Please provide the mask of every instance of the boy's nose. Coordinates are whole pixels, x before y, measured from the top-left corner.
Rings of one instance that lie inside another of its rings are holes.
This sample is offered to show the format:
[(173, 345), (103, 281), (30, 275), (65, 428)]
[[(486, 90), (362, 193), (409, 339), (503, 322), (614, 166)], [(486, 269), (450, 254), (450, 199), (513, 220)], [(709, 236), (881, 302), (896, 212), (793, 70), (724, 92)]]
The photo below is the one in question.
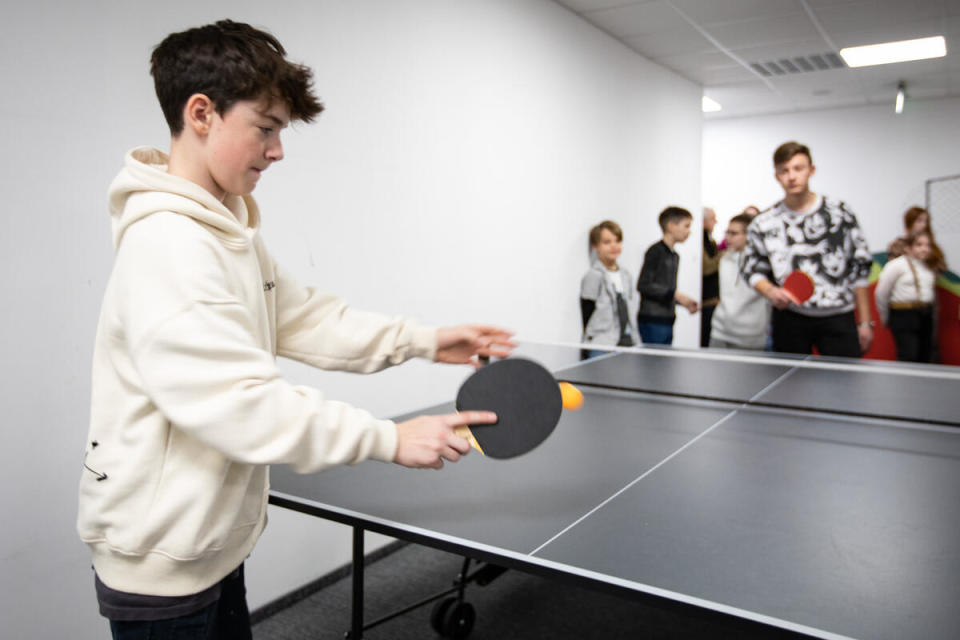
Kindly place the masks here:
[(277, 141), (277, 142), (269, 147), (267, 151), (267, 157), (271, 162), (275, 162), (283, 159), (284, 154), (281, 142)]

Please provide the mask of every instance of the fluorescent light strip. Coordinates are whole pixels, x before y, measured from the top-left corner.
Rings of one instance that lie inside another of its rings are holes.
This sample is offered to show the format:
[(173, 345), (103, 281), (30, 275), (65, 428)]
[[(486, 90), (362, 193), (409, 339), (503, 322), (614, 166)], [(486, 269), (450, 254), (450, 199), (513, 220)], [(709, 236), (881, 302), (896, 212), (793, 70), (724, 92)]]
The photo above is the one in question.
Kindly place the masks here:
[(714, 100), (706, 96), (702, 96), (702, 112), (706, 113), (709, 112), (716, 112), (722, 110), (722, 106)]
[(849, 67), (860, 67), (942, 57), (946, 55), (946, 43), (943, 35), (924, 38), (852, 47), (842, 48), (839, 53)]

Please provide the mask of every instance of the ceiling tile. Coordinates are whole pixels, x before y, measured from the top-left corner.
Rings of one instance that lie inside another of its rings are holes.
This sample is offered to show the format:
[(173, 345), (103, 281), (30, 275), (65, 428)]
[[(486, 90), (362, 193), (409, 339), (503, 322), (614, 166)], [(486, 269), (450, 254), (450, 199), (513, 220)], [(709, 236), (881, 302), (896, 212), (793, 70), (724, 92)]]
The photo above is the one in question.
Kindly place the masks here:
[(811, 5), (817, 18), (825, 27), (829, 25), (840, 26), (844, 25), (851, 26), (858, 24), (867, 29), (877, 26), (921, 19), (942, 19), (946, 14), (946, 0), (902, 0), (898, 1), (882, 0), (860, 0), (858, 1), (815, 8)]
[[(708, 71), (704, 71), (701, 76), (696, 79), (707, 88), (746, 82), (759, 78), (752, 72), (743, 67), (738, 65), (729, 67), (712, 69)], [(690, 71), (691, 75), (698, 72)]]
[(798, 8), (797, 0), (667, 0), (667, 4), (672, 4), (700, 25), (707, 25), (767, 17), (771, 17), (796, 12)]
[(788, 42), (819, 40), (819, 34), (805, 13), (794, 13), (778, 18), (764, 18), (713, 25), (706, 30), (727, 49), (740, 49), (751, 46), (772, 45)]
[(666, 31), (676, 31), (690, 28), (688, 23), (681, 18), (679, 14), (668, 5), (658, 2), (638, 4), (631, 4), (600, 11), (591, 12), (583, 16), (589, 21), (604, 30), (619, 37), (629, 37)]
[(594, 11), (607, 9), (613, 7), (619, 7), (630, 4), (645, 4), (653, 2), (657, 2), (657, 0), (636, 0), (632, 2), (628, 0), (554, 0), (559, 4), (578, 13), (586, 13)]
[(658, 58), (658, 62), (673, 69), (692, 70), (700, 69), (709, 70), (740, 65), (726, 54), (715, 48), (710, 49), (693, 53), (686, 53), (678, 55), (664, 56)]
[(667, 56), (694, 53), (704, 51), (710, 51), (715, 49), (714, 45), (691, 27), (681, 31), (665, 32), (623, 39), (629, 46), (643, 55), (654, 60)]

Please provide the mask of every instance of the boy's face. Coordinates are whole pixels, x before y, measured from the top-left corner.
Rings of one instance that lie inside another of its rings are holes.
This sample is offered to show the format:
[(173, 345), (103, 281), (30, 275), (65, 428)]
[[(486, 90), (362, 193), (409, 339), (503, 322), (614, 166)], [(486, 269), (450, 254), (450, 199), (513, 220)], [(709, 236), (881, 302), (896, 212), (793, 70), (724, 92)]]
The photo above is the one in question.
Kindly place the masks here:
[(594, 247), (599, 259), (606, 265), (614, 265), (622, 252), (622, 241), (618, 239), (616, 235), (607, 229), (602, 229), (600, 235), (599, 242)]
[(815, 174), (815, 168), (811, 163), (809, 157), (803, 153), (798, 153), (788, 160), (775, 166), (775, 176), (787, 196), (805, 194), (809, 189), (809, 179)]
[(290, 115), (287, 106), (278, 100), (270, 104), (263, 101), (248, 101), (237, 102), (221, 116), (214, 111), (206, 146), (206, 168), (214, 187), (213, 193), (222, 198), (225, 194), (246, 195), (253, 191), (262, 173), (273, 163), (282, 159), (284, 155), (279, 132), (289, 124)]
[(725, 237), (728, 247), (734, 251), (741, 251), (745, 249), (747, 242), (746, 229), (744, 225), (738, 222), (731, 222), (728, 227), (725, 233)]
[(675, 242), (680, 243), (684, 242), (690, 236), (692, 220), (688, 218), (678, 221), (669, 221), (666, 225), (666, 234), (670, 236)]

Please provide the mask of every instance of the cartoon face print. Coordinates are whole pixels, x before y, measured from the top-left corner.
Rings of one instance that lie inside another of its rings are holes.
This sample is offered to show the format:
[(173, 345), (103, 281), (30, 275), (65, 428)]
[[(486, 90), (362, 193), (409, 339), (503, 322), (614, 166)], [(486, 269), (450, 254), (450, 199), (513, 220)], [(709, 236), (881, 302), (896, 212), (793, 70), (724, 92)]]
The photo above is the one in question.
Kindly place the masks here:
[(846, 262), (846, 258), (841, 247), (836, 250), (827, 252), (823, 255), (822, 264), (824, 271), (830, 276), (834, 278), (838, 278), (845, 272)]
[(827, 221), (822, 212), (818, 211), (811, 214), (804, 219), (803, 226), (803, 230), (807, 240), (813, 242), (818, 241), (823, 237), (827, 230)]
[(794, 261), (794, 270), (800, 270), (809, 275), (814, 276), (819, 273), (819, 266), (818, 262), (810, 257), (803, 257)]
[(800, 244), (805, 242), (804, 233), (800, 226), (791, 224), (787, 228), (787, 234), (790, 241), (792, 243)]

